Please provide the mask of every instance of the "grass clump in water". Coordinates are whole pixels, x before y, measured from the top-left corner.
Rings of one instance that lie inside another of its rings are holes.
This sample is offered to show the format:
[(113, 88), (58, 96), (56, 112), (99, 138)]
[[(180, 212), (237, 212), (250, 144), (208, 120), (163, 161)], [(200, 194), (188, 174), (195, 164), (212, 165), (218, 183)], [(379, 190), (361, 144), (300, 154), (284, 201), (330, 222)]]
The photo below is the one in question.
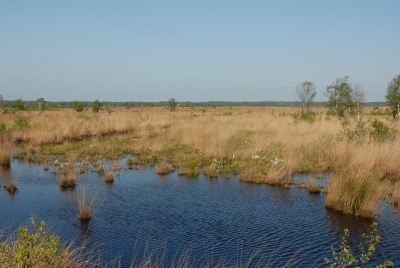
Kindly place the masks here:
[(17, 190), (18, 189), (15, 183), (16, 182), (13, 182), (9, 183), (5, 185), (4, 186), (5, 190), (7, 190), (10, 194), (14, 194)]
[(174, 168), (169, 165), (167, 161), (162, 161), (158, 166), (158, 170), (156, 172), (157, 174), (162, 175), (166, 175), (170, 173), (174, 172)]
[(65, 173), (61, 173), (59, 181), (60, 185), (61, 188), (63, 189), (74, 188), (77, 184), (77, 175), (73, 172), (63, 172)]
[(312, 179), (306, 184), (305, 188), (311, 193), (319, 194), (321, 191), (321, 189), (317, 186), (315, 184), (314, 180)]
[(84, 221), (89, 221), (93, 218), (95, 209), (94, 205), (96, 198), (93, 196), (88, 196), (87, 192), (85, 187), (81, 192), (77, 194), (78, 212), (79, 212), (78, 217), (79, 220)]

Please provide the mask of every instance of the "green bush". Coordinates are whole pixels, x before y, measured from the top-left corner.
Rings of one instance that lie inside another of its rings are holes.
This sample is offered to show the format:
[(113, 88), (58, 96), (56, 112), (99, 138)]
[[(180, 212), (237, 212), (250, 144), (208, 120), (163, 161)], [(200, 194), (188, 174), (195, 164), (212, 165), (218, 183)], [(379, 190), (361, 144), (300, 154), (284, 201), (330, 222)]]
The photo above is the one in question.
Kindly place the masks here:
[(19, 130), (26, 129), (30, 127), (30, 122), (28, 118), (24, 117), (19, 117), (14, 121), (13, 126), (13, 128)]
[(96, 99), (93, 103), (92, 110), (94, 113), (98, 113), (100, 109), (101, 105), (101, 103), (97, 100)]
[[(357, 248), (361, 251), (359, 256), (355, 256), (350, 247), (347, 240), (350, 234), (347, 228), (344, 230), (344, 234), (342, 238), (342, 241), (339, 252), (336, 252), (335, 248), (331, 247), (332, 251), (333, 261), (328, 258), (324, 258), (325, 262), (329, 265), (330, 268), (343, 267), (365, 267), (370, 260), (376, 249), (376, 245), (381, 242), (381, 237), (376, 234), (377, 224), (376, 222), (371, 225), (372, 229), (368, 235), (364, 233), (362, 235), (364, 241), (360, 242)], [(393, 267), (394, 265), (392, 261), (386, 261), (374, 267)]]
[(0, 243), (0, 267), (54, 267), (61, 264), (69, 251), (69, 247), (63, 247), (60, 242), (60, 237), (46, 233), (44, 229), (45, 224), (42, 220), (38, 225), (35, 221), (35, 217), (31, 215), (31, 220), (32, 228), (24, 227), (20, 227), (19, 232), (19, 236), (15, 239), (10, 239)]
[(371, 123), (372, 129), (370, 132), (370, 138), (375, 141), (380, 141), (380, 142), (391, 139), (395, 139), (397, 132), (396, 130), (391, 128), (386, 125), (381, 121), (375, 118)]
[(6, 124), (5, 123), (0, 121), (0, 133), (2, 133), (6, 131)]
[(290, 114), (294, 120), (295, 122), (304, 121), (312, 123), (316, 121), (317, 119), (317, 113), (308, 111), (310, 112), (306, 112)]

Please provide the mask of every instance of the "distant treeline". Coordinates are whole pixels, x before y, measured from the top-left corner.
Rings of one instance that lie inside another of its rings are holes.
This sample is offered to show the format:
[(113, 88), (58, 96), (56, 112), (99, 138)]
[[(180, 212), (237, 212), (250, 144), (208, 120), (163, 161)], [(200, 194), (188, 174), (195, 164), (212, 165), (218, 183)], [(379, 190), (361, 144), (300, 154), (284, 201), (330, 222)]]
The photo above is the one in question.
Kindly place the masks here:
[[(248, 107), (302, 107), (302, 103), (294, 101), (259, 101), (255, 102), (247, 101), (238, 102), (230, 101), (216, 101), (196, 102), (192, 102), (188, 101), (182, 102), (177, 101), (179, 107)], [(168, 101), (150, 102), (111, 102), (105, 101), (101, 102), (101, 106), (124, 107), (168, 107)], [(74, 101), (67, 102), (67, 101), (54, 102), (50, 101), (46, 101), (46, 106), (54, 108), (69, 108), (74, 106)], [(363, 105), (368, 107), (381, 106), (387, 106), (387, 102), (364, 102)], [(24, 101), (26, 108), (35, 107), (39, 106), (37, 101)], [(326, 107), (326, 102), (313, 102), (309, 107)], [(8, 100), (4, 100), (2, 104), (5, 107), (10, 107), (14, 105), (15, 101)], [(82, 101), (85, 107), (92, 107), (94, 101)]]

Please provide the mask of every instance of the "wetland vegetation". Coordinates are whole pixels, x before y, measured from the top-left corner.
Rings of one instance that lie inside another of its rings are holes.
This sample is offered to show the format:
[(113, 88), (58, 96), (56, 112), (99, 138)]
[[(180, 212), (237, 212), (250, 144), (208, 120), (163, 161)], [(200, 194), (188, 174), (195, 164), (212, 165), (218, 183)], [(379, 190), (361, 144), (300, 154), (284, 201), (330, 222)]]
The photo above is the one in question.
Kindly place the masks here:
[[(372, 219), (379, 212), (378, 205), (383, 202), (397, 207), (400, 194), (400, 151), (392, 148), (399, 148), (400, 142), (398, 138), (399, 123), (385, 113), (386, 107), (364, 108), (361, 120), (353, 116), (344, 117), (339, 120), (324, 108), (311, 107), (307, 113), (300, 113), (297, 108), (259, 108), (255, 107), (213, 108), (186, 108), (178, 107), (172, 112), (165, 108), (114, 108), (111, 115), (105, 108), (95, 112), (84, 110), (78, 113), (72, 109), (51, 109), (44, 111), (26, 110), (0, 114), (0, 120), (5, 126), (1, 134), (1, 164), (6, 167), (14, 159), (24, 159), (30, 162), (43, 164), (45, 169), (57, 172), (61, 189), (74, 188), (79, 182), (79, 175), (89, 171), (98, 172), (108, 184), (114, 182), (114, 172), (123, 169), (140, 169), (146, 166), (154, 167), (154, 172), (161, 175), (177, 171), (179, 175), (191, 178), (203, 175), (211, 179), (228, 179), (235, 175), (241, 182), (281, 186), (288, 189), (301, 188), (315, 194), (324, 193), (326, 208)], [(94, 216), (95, 199), (82, 191), (77, 194), (78, 212), (77, 218), (84, 222), (90, 220)], [(294, 176), (301, 173), (309, 174), (309, 180), (304, 182), (294, 182)], [(116, 161), (128, 155), (124, 166), (119, 166)], [(321, 174), (329, 174), (329, 179), (323, 183)], [(105, 162), (110, 160), (115, 161), (109, 168)]]

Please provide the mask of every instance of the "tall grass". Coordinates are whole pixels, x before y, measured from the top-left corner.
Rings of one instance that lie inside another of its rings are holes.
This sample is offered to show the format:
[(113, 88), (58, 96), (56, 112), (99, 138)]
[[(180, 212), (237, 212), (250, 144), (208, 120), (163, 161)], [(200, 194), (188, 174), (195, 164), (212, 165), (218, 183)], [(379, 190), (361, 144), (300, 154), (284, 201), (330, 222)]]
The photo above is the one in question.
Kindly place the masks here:
[[(346, 212), (354, 213), (355, 209), (345, 209), (340, 203), (333, 205), (335, 199), (344, 200), (348, 195), (342, 194), (340, 198), (334, 198), (336, 189), (351, 180), (355, 183), (367, 184), (358, 178), (362, 172), (364, 178), (378, 178), (379, 183), (394, 183), (400, 179), (400, 167), (395, 159), (400, 159), (400, 141), (368, 139), (353, 144), (347, 137), (343, 125), (328, 117), (324, 108), (312, 108), (315, 121), (296, 120), (291, 115), (299, 111), (295, 108), (252, 108), (250, 114), (247, 108), (225, 108), (209, 109), (205, 113), (202, 108), (180, 108), (173, 113), (161, 108), (135, 108), (131, 109), (115, 108), (111, 116), (105, 111), (101, 111), (95, 116), (90, 112), (83, 112), (78, 118), (72, 109), (64, 109), (49, 111), (47, 117), (39, 112), (20, 111), (18, 115), (0, 114), (0, 121), (8, 125), (12, 125), (16, 117), (23, 116), (31, 123), (28, 129), (11, 129), (2, 134), (2, 141), (21, 142), (26, 144), (24, 153), (28, 155), (28, 160), (38, 162), (43, 158), (53, 155), (65, 155), (72, 158), (85, 157), (91, 159), (117, 159), (129, 154), (135, 154), (134, 164), (159, 166), (159, 173), (171, 172), (171, 167), (179, 169), (179, 174), (194, 177), (202, 173), (210, 178), (227, 177), (233, 174), (239, 174), (241, 181), (279, 185), (289, 188), (295, 173), (305, 173), (320, 174), (324, 172), (332, 172), (327, 206), (341, 209)], [(398, 122), (392, 122), (390, 117), (379, 116), (379, 120), (396, 131), (400, 129)], [(365, 122), (376, 117), (366, 107), (364, 118)], [(4, 154), (6, 159), (9, 153), (2, 150), (0, 154)], [(134, 167), (131, 161), (128, 167)], [(373, 198), (369, 194), (367, 199)]]
[(82, 221), (88, 221), (92, 219), (94, 215), (96, 209), (95, 204), (96, 200), (96, 196), (91, 194), (87, 193), (87, 188), (85, 187), (84, 186), (82, 190), (77, 192), (76, 198), (78, 206), (78, 219)]
[(334, 172), (330, 174), (329, 183), (329, 187), (326, 202), (326, 206), (343, 212), (365, 217), (374, 217), (379, 201), (383, 199), (388, 191), (390, 183), (386, 178), (386, 170), (379, 168), (379, 159), (382, 155), (375, 155), (375, 150), (374, 146), (369, 147), (357, 148), (357, 144), (349, 144), (338, 149), (338, 156), (334, 164)]

